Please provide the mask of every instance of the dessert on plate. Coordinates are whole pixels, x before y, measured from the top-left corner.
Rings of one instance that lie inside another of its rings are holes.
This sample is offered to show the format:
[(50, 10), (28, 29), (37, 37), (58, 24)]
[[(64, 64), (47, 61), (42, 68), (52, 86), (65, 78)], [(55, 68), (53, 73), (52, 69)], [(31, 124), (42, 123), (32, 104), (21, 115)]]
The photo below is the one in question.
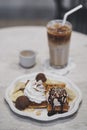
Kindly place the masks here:
[(75, 99), (75, 95), (73, 91), (71, 89), (67, 88), (66, 84), (64, 82), (55, 80), (48, 77), (43, 73), (37, 73), (39, 74), (35, 75), (35, 78), (31, 80), (32, 79), (27, 80), (26, 82), (22, 82), (20, 81), (17, 83), (16, 84), (12, 93), (10, 97), (15, 106), (18, 110), (23, 111), (29, 109), (47, 109), (47, 115), (50, 116), (51, 116), (58, 113), (61, 114), (69, 111), (70, 107), (70, 102), (74, 100)]

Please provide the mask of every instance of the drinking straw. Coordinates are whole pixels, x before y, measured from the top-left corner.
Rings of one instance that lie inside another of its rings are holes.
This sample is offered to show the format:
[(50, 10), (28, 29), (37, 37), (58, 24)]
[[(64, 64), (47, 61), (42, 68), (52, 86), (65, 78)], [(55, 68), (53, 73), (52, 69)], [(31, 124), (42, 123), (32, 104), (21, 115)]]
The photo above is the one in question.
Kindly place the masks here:
[(63, 26), (66, 22), (66, 20), (69, 15), (75, 12), (83, 7), (83, 5), (79, 4), (81, 5), (79, 5), (76, 7), (65, 13), (62, 24)]

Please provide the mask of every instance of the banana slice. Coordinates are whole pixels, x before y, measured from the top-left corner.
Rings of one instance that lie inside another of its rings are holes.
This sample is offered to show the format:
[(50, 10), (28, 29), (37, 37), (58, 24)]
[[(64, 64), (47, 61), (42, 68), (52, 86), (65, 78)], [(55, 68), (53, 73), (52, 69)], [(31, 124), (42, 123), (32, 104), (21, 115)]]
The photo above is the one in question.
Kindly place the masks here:
[(18, 92), (16, 91), (20, 90), (24, 89), (26, 85), (25, 84), (24, 82), (17, 82), (15, 87), (14, 88), (14, 92), (12, 93)]
[(67, 91), (68, 95), (70, 101), (73, 101), (76, 97), (75, 93), (73, 92), (74, 91), (66, 87), (65, 90)]
[(10, 97), (13, 102), (15, 102), (18, 97), (24, 95), (24, 92), (21, 90), (18, 91), (14, 93), (12, 93), (11, 97)]

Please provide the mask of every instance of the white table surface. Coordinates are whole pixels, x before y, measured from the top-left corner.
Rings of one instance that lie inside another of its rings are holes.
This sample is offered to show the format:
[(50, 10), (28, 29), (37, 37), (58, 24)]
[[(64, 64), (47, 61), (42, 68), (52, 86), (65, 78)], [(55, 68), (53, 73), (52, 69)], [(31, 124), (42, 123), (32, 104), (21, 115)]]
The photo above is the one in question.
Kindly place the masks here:
[[(70, 56), (73, 60), (73, 61), (76, 65), (76, 67), (67, 74), (66, 77), (70, 78), (80, 89), (82, 93), (83, 97), (83, 100), (79, 110), (76, 114), (69, 118), (68, 119), (58, 120), (51, 122), (44, 123), (33, 120), (29, 118), (23, 118), (13, 113), (9, 108), (7, 104), (4, 100), (4, 96), (5, 92), (6, 89), (9, 85), (15, 78), (25, 74), (29, 74), (33, 72), (39, 71), (43, 71), (42, 63), (43, 59), (47, 58), (49, 57), (47, 41), (47, 36), (45, 27), (33, 27), (25, 26), (23, 27), (15, 27), (0, 29), (0, 130), (26, 130), (24, 129), (33, 130), (49, 130), (47, 129), (54, 130), (64, 130), (62, 129), (71, 130), (75, 130), (73, 129), (80, 130), (86, 130), (87, 128), (87, 78), (87, 35), (84, 35), (80, 33), (73, 32), (72, 35), (70, 50)], [(25, 49), (33, 49), (37, 54), (36, 64), (33, 68), (29, 69), (22, 68), (19, 64), (19, 52)]]

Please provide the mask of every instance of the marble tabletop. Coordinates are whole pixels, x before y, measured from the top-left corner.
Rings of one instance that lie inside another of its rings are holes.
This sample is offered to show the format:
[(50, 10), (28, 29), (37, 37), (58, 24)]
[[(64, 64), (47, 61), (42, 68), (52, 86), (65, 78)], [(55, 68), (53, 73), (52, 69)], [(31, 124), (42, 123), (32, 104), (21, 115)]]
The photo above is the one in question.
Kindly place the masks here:
[[(64, 130), (62, 129), (73, 130), (75, 129), (80, 130), (86, 130), (87, 128), (87, 111), (86, 113), (87, 105), (87, 53), (87, 35), (75, 32), (72, 32), (71, 42), (70, 51), (70, 56), (75, 64), (77, 66), (73, 69), (66, 75), (65, 76), (72, 80), (80, 89), (82, 93), (83, 97), (83, 100), (77, 113), (75, 114), (69, 118), (61, 120), (57, 120), (49, 122), (41, 122), (28, 118), (24, 118), (17, 115), (13, 113), (5, 101), (4, 98), (5, 93), (6, 89), (15, 78), (25, 74), (30, 74), (33, 72), (39, 71), (43, 71), (42, 61), (46, 58), (49, 58), (49, 54), (48, 50), (47, 39), (46, 29), (45, 27), (31, 26), (23, 26), (25, 27), (19, 26), (21, 27), (16, 27), (4, 28), (0, 29), (0, 130), (23, 130), (27, 129), (29, 130), (33, 129), (38, 130), (49, 130), (47, 129), (54, 130), (52, 129), (57, 130), (57, 129)], [(19, 64), (19, 53), (21, 50), (25, 50), (26, 49), (31, 49), (35, 51), (37, 55), (36, 56), (36, 65), (32, 68), (28, 69), (22, 68)]]

